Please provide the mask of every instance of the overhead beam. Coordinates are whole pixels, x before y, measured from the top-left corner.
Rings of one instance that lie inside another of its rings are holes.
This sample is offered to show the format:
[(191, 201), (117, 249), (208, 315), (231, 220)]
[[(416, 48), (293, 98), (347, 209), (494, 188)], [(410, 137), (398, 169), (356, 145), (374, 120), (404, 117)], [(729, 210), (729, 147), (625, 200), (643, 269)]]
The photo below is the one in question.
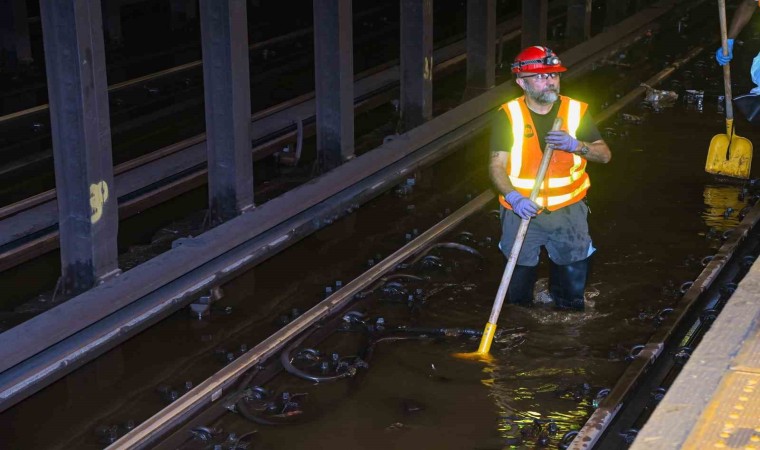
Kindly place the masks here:
[(548, 11), (548, 0), (522, 0), (522, 15), (523, 19), (522, 36), (522, 43), (521, 48), (525, 48), (534, 45), (545, 45), (547, 41)]
[(62, 270), (61, 285), (63, 293), (71, 295), (83, 292), (109, 276), (117, 274), (117, 200), (114, 194), (110, 122), (100, 4), (100, 0), (42, 0), (40, 3), (51, 119), (55, 174), (58, 199), (60, 242)]
[(253, 175), (250, 126), (251, 111), (246, 0), (200, 0), (200, 8), (207, 144), (209, 208), (211, 223), (215, 225), (228, 220), (253, 207)]
[(433, 0), (402, 0), (400, 15), (401, 20), (400, 41), (400, 104), (402, 128), (405, 131), (420, 125), (432, 118), (433, 41)]
[(484, 91), (493, 87), (495, 82), (495, 49), (496, 19), (495, 0), (468, 0), (467, 5), (467, 53), (466, 86), (470, 96)]
[(317, 149), (320, 159), (320, 169), (329, 170), (352, 158), (354, 154), (353, 66), (352, 21), (352, 0), (313, 0), (316, 113), (317, 139)]

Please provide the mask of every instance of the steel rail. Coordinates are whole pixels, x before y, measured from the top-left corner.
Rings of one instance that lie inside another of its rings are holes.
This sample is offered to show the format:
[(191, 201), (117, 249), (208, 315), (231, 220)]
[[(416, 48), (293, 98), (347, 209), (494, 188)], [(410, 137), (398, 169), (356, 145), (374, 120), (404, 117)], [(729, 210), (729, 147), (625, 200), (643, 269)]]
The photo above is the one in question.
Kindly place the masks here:
[(683, 321), (704, 292), (710, 288), (741, 244), (760, 220), (760, 203), (758, 203), (734, 230), (680, 301), (677, 308), (666, 318), (641, 351), (635, 357), (608, 396), (604, 399), (585, 424), (568, 448), (572, 450), (583, 450), (592, 448), (598, 441), (606, 429), (620, 411), (629, 394), (649, 368), (662, 353), (667, 341), (672, 337), (674, 331)]
[[(5, 409), (182, 307), (204, 290), (227, 281), (226, 277), (241, 273), (321, 227), (338, 212), (354, 208), (360, 203), (389, 188), (411, 170), (452, 149), (452, 145), (490, 126), (490, 113), (508, 97), (517, 93), (513, 83), (504, 83), (384, 145), (345, 164), (310, 183), (290, 191), (252, 211), (217, 227), (103, 284), (0, 334), (0, 411)], [(653, 20), (667, 12), (682, 0), (662, 0), (658, 5), (624, 21), (619, 28), (613, 28), (566, 52), (564, 59), (569, 64), (577, 63), (585, 69), (568, 72), (568, 78), (578, 76), (591, 66), (585, 58), (598, 59), (642, 35)]]
[(632, 429), (638, 431), (649, 418), (653, 410), (651, 393), (658, 388), (669, 389), (675, 379), (682, 371), (684, 361), (677, 361), (677, 354), (685, 349), (695, 350), (707, 331), (712, 328), (712, 319), (706, 319), (704, 315), (707, 311), (722, 311), (734, 293), (723, 293), (723, 287), (730, 283), (736, 283), (744, 277), (748, 270), (743, 267), (742, 255), (757, 255), (760, 245), (760, 234), (756, 231), (747, 236), (746, 240), (724, 267), (714, 282), (701, 296), (697, 304), (692, 307), (687, 317), (678, 327), (673, 337), (665, 346), (661, 354), (671, 356), (657, 358), (647, 370), (646, 379), (640, 381), (629, 394), (626, 402), (596, 444), (600, 448), (618, 448), (621, 438), (620, 434)]
[[(434, 163), (452, 152), (475, 133), (490, 123), (490, 117), (484, 116), (470, 126), (461, 128), (368, 177), (362, 182), (341, 190), (336, 195), (321, 201), (313, 201), (298, 188), (290, 193), (259, 208), (261, 220), (269, 223), (272, 210), (276, 216), (284, 209), (293, 208), (292, 204), (315, 202), (314, 206), (197, 267), (187, 274), (116, 310), (108, 297), (114, 295), (123, 296), (106, 287), (100, 295), (93, 293), (98, 300), (88, 306), (64, 303), (58, 307), (72, 312), (59, 312), (64, 315), (72, 314), (76, 321), (86, 325), (82, 315), (101, 314), (108, 311), (114, 312), (70, 337), (0, 374), (0, 410), (6, 409), (37, 390), (179, 309), (213, 287), (229, 281), (274, 254), (292, 245), (305, 236), (325, 226), (336, 218), (393, 187), (411, 172)], [(73, 323), (47, 322), (55, 318), (57, 314), (42, 313), (48, 316), (37, 319), (41, 325), (29, 329), (47, 330), (45, 338), (58, 327), (80, 326)], [(207, 242), (196, 239), (167, 253), (183, 250), (205, 256), (210, 250), (203, 250)], [(154, 261), (155, 269), (142, 268), (148, 272), (174, 270), (166, 262)], [(254, 232), (263, 224), (244, 225), (235, 235)], [(328, 185), (340, 184), (347, 176), (337, 174), (329, 181), (319, 180)], [(149, 291), (144, 280), (135, 286), (138, 290)], [(131, 294), (136, 288), (125, 288)]]
[[(692, 49), (683, 57), (674, 62), (669, 66), (647, 80), (643, 83), (652, 86), (656, 86), (667, 79), (679, 69), (699, 55), (705, 48), (701, 46), (697, 46)], [(635, 101), (640, 99), (642, 95), (646, 92), (646, 87), (640, 86), (629, 92), (607, 108), (597, 116), (597, 121), (603, 122), (612, 117), (625, 107)]]
[(229, 387), (234, 386), (238, 379), (246, 372), (281, 349), (291, 339), (297, 336), (318, 321), (339, 310), (353, 300), (355, 296), (389, 271), (408, 258), (418, 252), (449, 231), (475, 212), (481, 209), (494, 199), (494, 193), (486, 191), (465, 205), (406, 245), (378, 263), (369, 270), (260, 343), (211, 377), (191, 390), (175, 402), (141, 424), (107, 448), (112, 450), (119, 449), (136, 449), (149, 448), (162, 436), (192, 416), (195, 412), (220, 399)]
[[(202, 67), (202, 59), (180, 65), (128, 80), (110, 85), (107, 90), (109, 94), (125, 88), (132, 87), (148, 81), (183, 72), (192, 69)], [(258, 42), (253, 43), (249, 45), (249, 51), (253, 51), (284, 42), (303, 36), (305, 36), (313, 32), (313, 27), (306, 28)], [(42, 112), (50, 110), (47, 103), (5, 115), (0, 116), (0, 125), (6, 122), (28, 115)], [(384, 5), (383, 7), (376, 7), (369, 10), (358, 13), (356, 18), (360, 18), (385, 9)]]

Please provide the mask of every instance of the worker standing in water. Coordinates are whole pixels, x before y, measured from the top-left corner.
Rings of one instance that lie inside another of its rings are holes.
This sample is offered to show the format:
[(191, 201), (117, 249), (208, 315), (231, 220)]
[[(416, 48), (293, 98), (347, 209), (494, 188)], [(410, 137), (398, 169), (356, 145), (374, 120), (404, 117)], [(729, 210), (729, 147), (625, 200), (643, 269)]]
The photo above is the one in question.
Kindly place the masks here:
[[(588, 231), (587, 217), (589, 210), (584, 200), (591, 183), (585, 170), (587, 162), (608, 163), (612, 155), (587, 110), (588, 104), (560, 95), (560, 75), (567, 70), (554, 52), (543, 46), (532, 46), (519, 53), (512, 64), (512, 71), (525, 95), (501, 105), (492, 125), (490, 176), (500, 195), (502, 235), (499, 246), (505, 255), (509, 255), (522, 219), (532, 218), (507, 293), (509, 303), (532, 306), (541, 246), (546, 247), (550, 260), (550, 293), (558, 309), (584, 310), (584, 293), (589, 267), (589, 259), (595, 250)], [(552, 145), (554, 152), (543, 184), (535, 203), (529, 199), (546, 143)], [(560, 131), (550, 131), (556, 117), (563, 119)]]

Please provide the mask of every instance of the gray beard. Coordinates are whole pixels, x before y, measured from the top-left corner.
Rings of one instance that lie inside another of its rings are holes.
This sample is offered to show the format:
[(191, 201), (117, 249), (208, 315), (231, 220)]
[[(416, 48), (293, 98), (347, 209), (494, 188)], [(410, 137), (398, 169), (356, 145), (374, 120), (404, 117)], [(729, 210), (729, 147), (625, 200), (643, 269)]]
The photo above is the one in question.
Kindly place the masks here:
[(541, 104), (546, 105), (552, 104), (558, 100), (559, 93), (551, 90), (539, 91), (534, 90), (530, 88), (526, 88), (526, 94), (529, 98), (537, 103)]

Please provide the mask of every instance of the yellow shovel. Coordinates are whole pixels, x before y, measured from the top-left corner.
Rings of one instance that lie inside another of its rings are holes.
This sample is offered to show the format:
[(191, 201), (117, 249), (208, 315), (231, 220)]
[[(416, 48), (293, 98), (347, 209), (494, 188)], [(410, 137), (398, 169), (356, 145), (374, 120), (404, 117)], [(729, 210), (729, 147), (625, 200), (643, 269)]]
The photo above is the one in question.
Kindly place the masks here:
[[(456, 353), (454, 357), (489, 360), (489, 351), (495, 335), (497, 323), (512, 275), (530, 223), (530, 218), (521, 220), (512, 249), (508, 258), (507, 264), (502, 276), (489, 319), (486, 325), (477, 351), (470, 353)], [(542, 157), (533, 188), (529, 197), (531, 201), (535, 201), (546, 174), (552, 156), (553, 150), (551, 146), (547, 144)], [(559, 130), (563, 120), (557, 117), (553, 124), (552, 131)]]
[[(730, 78), (730, 64), (723, 65), (726, 111), (726, 134), (715, 135), (710, 142), (705, 168), (706, 172), (714, 174), (745, 179), (749, 178), (752, 158), (753, 146), (751, 141), (735, 134), (733, 123), (733, 109)], [(719, 0), (719, 15), (723, 53), (726, 57), (728, 54), (726, 23), (725, 0)]]

